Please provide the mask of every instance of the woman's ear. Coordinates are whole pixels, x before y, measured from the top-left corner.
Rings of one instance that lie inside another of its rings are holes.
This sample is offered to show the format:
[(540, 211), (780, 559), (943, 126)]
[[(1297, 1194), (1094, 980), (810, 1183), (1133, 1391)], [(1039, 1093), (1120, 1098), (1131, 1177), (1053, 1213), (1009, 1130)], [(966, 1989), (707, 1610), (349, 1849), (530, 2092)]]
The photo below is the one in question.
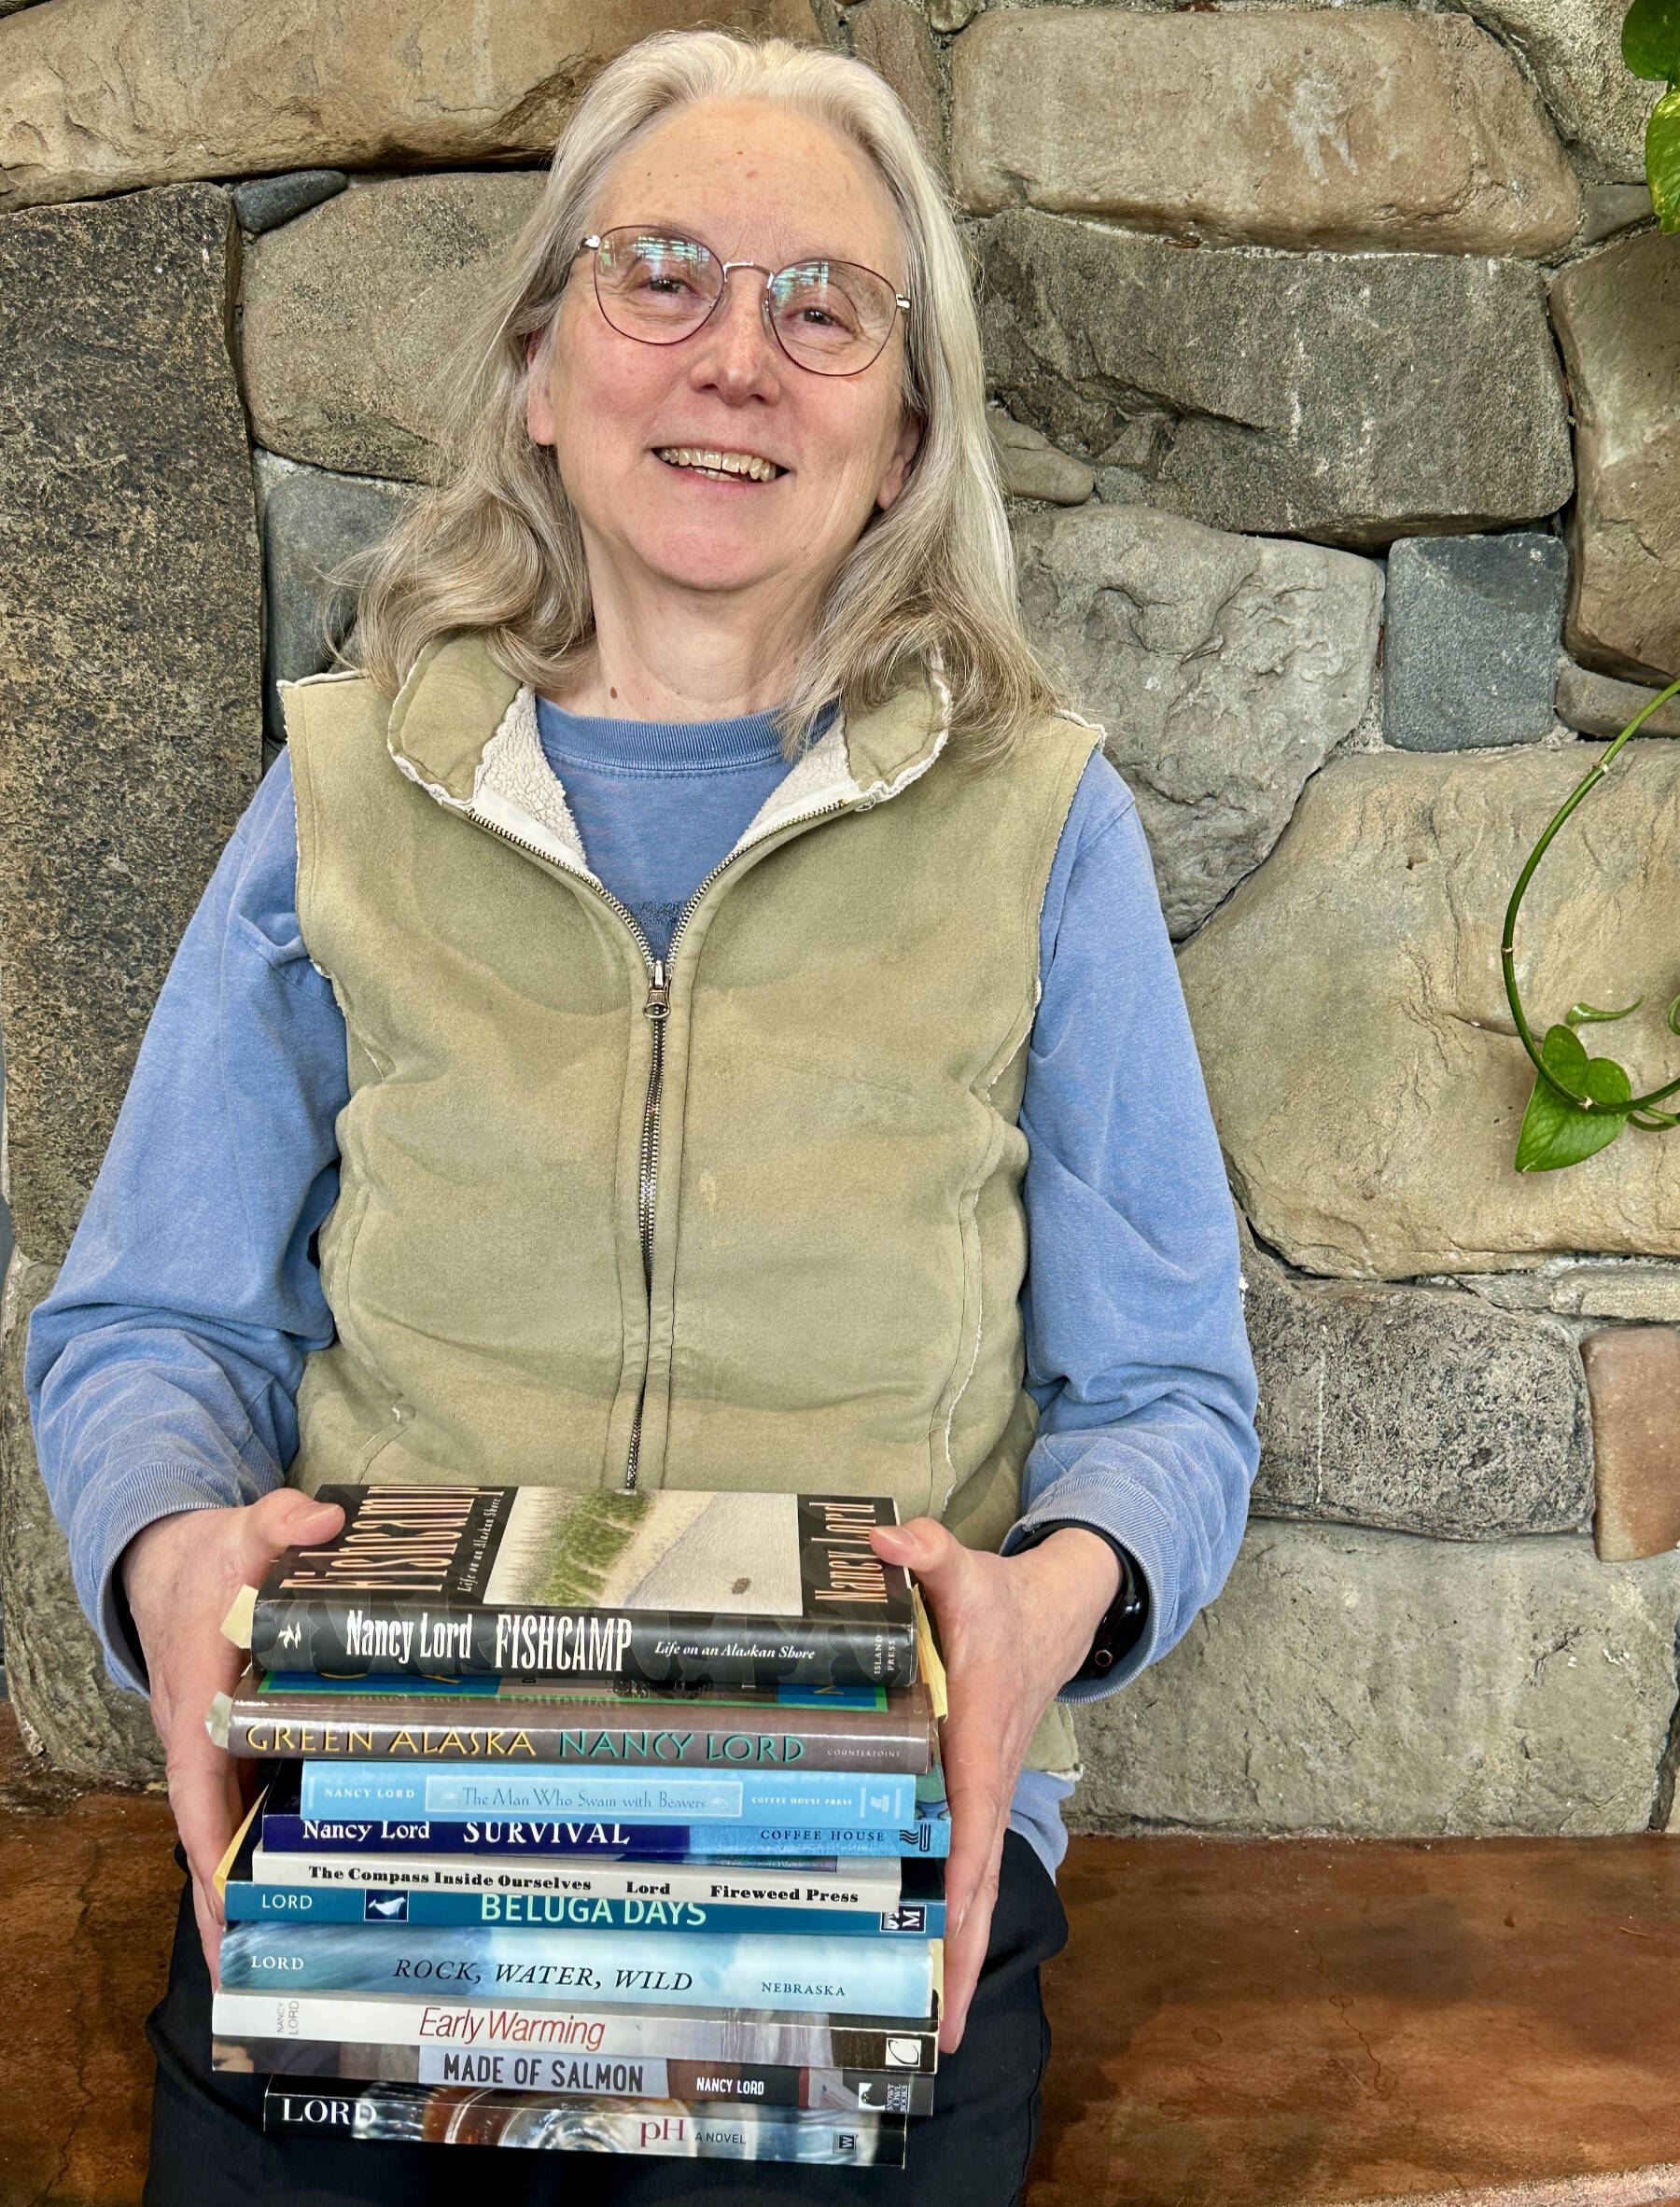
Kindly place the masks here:
[(553, 445), (556, 435), (548, 367), (552, 349), (545, 341), (545, 332), (532, 332), (526, 341), (527, 387), (525, 410), (527, 431), (533, 441), (541, 445)]
[(888, 510), (900, 496), (926, 426), (920, 417), (906, 413), (876, 496), (875, 506), (882, 511)]

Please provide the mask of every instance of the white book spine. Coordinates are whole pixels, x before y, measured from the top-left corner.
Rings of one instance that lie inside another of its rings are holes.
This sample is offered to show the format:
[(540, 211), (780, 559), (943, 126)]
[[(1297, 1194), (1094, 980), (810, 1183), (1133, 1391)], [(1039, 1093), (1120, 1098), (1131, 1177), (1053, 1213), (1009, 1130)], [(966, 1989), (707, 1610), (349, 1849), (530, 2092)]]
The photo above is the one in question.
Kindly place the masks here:
[(593, 2010), (557, 2004), (545, 2006), (416, 2000), (388, 1995), (285, 1994), (219, 1990), (213, 1998), (213, 2033), (220, 2040), (280, 2040), (469, 2048), (673, 2060), (735, 2060), (768, 2065), (917, 2070), (931, 2069), (926, 2032), (870, 2027), (866, 2060), (835, 2060), (834, 2023), (824, 2016), (779, 2016), (763, 2011)]
[(875, 1914), (898, 1907), (902, 1888), (898, 1863), (861, 1858), (854, 1874), (740, 1868), (727, 1865), (616, 1863), (573, 1866), (568, 1860), (540, 1859), (508, 1863), (447, 1856), (271, 1852), (259, 1846), (252, 1856), (252, 1879), (256, 1883), (464, 1892), (550, 1893), (611, 1900), (645, 1896), (704, 1904), (764, 1905)]

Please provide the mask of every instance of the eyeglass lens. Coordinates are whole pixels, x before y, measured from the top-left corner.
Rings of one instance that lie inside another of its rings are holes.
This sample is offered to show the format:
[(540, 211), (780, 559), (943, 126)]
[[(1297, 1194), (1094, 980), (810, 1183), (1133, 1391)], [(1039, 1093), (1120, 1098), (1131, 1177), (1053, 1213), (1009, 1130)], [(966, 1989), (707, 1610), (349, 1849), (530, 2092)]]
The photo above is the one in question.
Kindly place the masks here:
[[(707, 247), (682, 236), (625, 226), (604, 233), (595, 253), (595, 290), (602, 313), (613, 329), (645, 343), (675, 343), (695, 331), (715, 308), (726, 284), (722, 265)], [(763, 308), (776, 341), (792, 360), (818, 372), (850, 374), (871, 364), (885, 346), (898, 311), (892, 286), (873, 271), (844, 261), (816, 258), (783, 269), (769, 279)]]

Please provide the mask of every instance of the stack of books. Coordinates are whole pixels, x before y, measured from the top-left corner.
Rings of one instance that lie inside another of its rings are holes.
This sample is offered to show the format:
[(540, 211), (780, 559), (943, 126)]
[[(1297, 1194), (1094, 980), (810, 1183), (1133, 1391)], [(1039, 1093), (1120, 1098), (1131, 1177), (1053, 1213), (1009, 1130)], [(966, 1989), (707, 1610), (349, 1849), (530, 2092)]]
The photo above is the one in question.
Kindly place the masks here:
[(314, 2135), (853, 2165), (903, 2163), (906, 2124), (933, 2107), (949, 1823), (936, 1747), (944, 1685), (915, 1589), (869, 1547), (869, 1529), (896, 1521), (890, 1501), (844, 1496), (393, 1487), (323, 1489), (347, 1515), (332, 1544), (290, 1551), (236, 1604), (225, 1628), (253, 1659), (239, 1685), (209, 1712), (213, 1738), (274, 1767), (219, 1872), (227, 1922), (212, 2021), (217, 2069), (267, 2074), (266, 2127)]

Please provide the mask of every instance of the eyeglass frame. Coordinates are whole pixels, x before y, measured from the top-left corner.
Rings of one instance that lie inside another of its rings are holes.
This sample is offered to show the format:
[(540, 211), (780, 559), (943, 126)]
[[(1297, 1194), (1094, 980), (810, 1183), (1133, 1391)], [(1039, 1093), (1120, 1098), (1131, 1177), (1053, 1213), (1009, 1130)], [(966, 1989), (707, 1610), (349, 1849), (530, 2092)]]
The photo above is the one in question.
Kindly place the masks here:
[[(773, 272), (749, 259), (724, 261), (706, 242), (678, 230), (631, 223), (612, 226), (613, 230), (640, 230), (646, 234), (700, 247), (719, 267), (721, 278), (719, 293), (699, 322), (674, 340), (639, 337), (617, 328), (600, 298), (598, 252), (609, 232), (583, 236), (577, 250), (592, 252), (592, 286), (598, 308), (609, 328), (628, 341), (657, 347), (675, 346), (699, 334), (727, 300), (729, 272), (742, 267), (752, 268), (766, 277), (760, 297), (761, 319), (781, 356), (804, 371), (845, 381), (868, 371), (885, 353), (893, 330), (890, 323), (875, 356), (851, 370), (816, 369), (791, 352), (777, 332), (767, 304), (776, 278), (816, 261), (839, 260), (837, 256), (816, 254)], [(857, 268), (888, 286), (900, 314), (909, 314), (913, 300), (899, 292), (889, 277), (865, 264), (843, 261), (839, 264)]]

